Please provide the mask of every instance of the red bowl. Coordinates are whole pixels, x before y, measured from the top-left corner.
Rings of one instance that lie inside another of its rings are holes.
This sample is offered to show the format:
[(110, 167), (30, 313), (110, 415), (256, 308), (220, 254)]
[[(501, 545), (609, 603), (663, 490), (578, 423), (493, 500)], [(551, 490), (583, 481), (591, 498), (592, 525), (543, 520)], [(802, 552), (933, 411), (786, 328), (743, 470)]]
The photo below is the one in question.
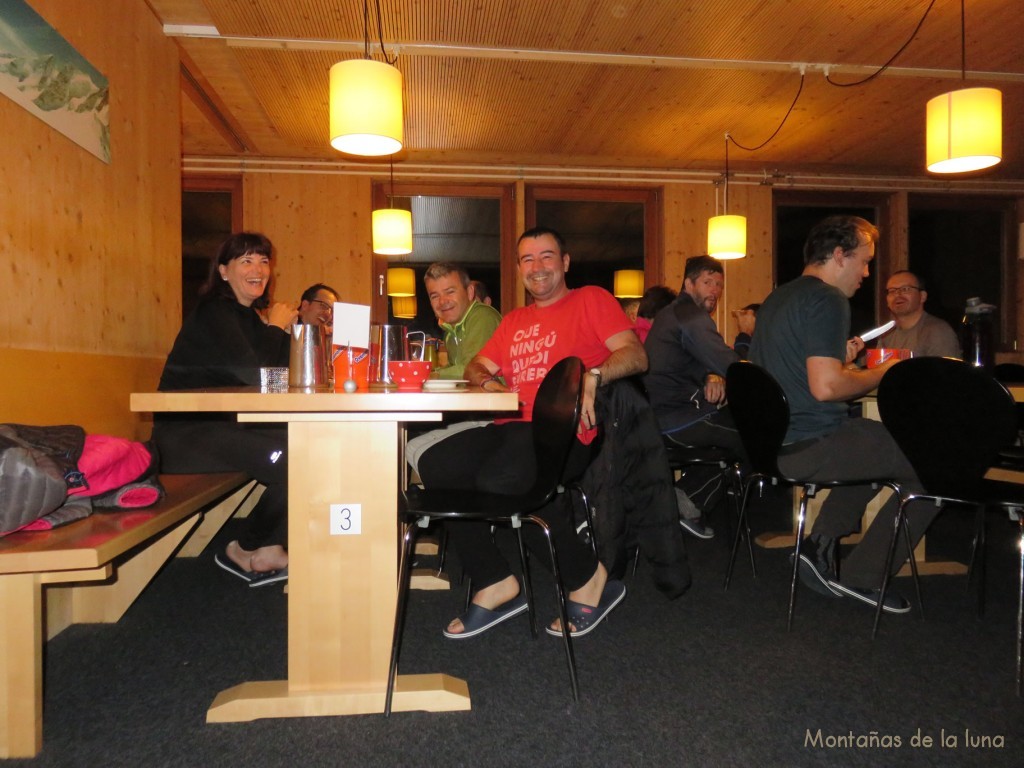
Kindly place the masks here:
[(422, 389), (423, 383), (427, 380), (433, 365), (430, 361), (389, 361), (388, 366), (388, 374), (394, 384), (401, 390), (417, 391)]

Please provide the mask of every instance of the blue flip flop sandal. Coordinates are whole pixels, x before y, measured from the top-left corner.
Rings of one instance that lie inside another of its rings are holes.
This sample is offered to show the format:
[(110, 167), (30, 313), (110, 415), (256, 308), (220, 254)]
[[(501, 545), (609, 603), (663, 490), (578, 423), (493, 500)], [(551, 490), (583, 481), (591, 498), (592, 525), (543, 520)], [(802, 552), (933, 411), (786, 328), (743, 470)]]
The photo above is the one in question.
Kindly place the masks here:
[[(569, 634), (573, 638), (585, 635), (595, 628), (622, 600), (626, 593), (625, 585), (619, 580), (609, 580), (605, 586), (598, 605), (594, 607), (571, 601), (566, 601), (566, 611), (568, 620), (571, 625), (577, 628)], [(549, 625), (545, 627), (545, 631), (552, 636), (561, 637), (563, 632), (554, 629)]]
[(288, 568), (278, 570), (263, 572), (253, 572), (250, 579), (249, 588), (255, 588), (265, 586), (276, 583), (287, 581), (288, 577)]
[(447, 629), (443, 630), (444, 636), (450, 639), (464, 639), (478, 635), (511, 618), (527, 610), (528, 606), (525, 594), (521, 593), (517, 597), (494, 610), (490, 610), (475, 604), (471, 604), (466, 612), (459, 617), (465, 630), (460, 633), (450, 633)]
[(219, 554), (214, 555), (214, 560), (217, 566), (231, 574), (243, 580), (251, 586), (254, 574), (243, 569), (226, 555)]

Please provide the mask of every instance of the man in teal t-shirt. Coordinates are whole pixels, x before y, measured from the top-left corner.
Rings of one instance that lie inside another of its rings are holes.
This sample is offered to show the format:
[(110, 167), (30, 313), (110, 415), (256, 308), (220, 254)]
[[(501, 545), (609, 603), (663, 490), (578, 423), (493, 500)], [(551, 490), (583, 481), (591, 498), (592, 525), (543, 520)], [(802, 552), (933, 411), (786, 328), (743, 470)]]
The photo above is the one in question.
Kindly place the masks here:
[(443, 379), (461, 379), (466, 365), (479, 351), (490, 338), (501, 321), (501, 315), (497, 310), (472, 298), (469, 291), (470, 279), (466, 271), (458, 265), (447, 262), (434, 262), (426, 271), (424, 281), (430, 303), (444, 333), (444, 341), (448, 355), (448, 365), (434, 370), (432, 377)]

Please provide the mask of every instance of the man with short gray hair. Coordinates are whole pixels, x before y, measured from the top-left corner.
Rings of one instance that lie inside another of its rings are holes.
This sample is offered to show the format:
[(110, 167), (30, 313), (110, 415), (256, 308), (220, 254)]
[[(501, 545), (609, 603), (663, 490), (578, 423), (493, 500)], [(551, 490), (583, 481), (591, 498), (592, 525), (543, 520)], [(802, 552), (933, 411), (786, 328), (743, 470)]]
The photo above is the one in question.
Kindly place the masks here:
[(448, 262), (435, 262), (426, 270), (424, 282), (432, 308), (444, 333), (444, 341), (448, 356), (448, 365), (434, 370), (432, 377), (453, 380), (463, 378), (465, 366), (491, 337), (501, 320), (501, 315), (496, 309), (472, 298), (469, 289), (471, 281), (468, 274), (461, 266)]

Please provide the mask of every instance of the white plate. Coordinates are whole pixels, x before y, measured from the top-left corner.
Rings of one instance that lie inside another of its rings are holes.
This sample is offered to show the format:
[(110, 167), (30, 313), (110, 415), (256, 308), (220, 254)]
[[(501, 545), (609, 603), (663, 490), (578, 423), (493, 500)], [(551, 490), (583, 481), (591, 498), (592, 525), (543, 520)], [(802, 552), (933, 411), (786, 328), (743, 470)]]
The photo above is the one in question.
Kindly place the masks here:
[(463, 388), (468, 384), (468, 380), (455, 380), (433, 379), (429, 379), (423, 383), (423, 391), (449, 391)]

